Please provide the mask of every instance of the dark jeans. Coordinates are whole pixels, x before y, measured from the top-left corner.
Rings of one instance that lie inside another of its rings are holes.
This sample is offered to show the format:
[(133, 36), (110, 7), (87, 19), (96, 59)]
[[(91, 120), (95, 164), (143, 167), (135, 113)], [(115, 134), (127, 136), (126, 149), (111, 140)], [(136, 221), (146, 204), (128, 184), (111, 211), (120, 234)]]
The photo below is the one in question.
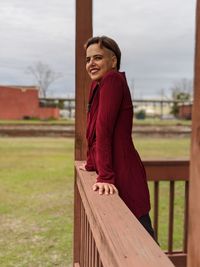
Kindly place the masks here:
[(143, 216), (138, 219), (139, 221), (147, 231), (152, 237), (156, 242), (157, 242), (155, 238), (155, 234), (153, 229), (152, 227), (151, 220), (149, 214), (147, 214)]

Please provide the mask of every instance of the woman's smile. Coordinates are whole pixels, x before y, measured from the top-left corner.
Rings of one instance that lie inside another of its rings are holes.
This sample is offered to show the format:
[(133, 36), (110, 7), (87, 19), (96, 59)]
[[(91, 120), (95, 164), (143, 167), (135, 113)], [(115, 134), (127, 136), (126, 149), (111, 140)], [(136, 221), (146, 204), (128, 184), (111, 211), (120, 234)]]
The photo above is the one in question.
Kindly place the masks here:
[(100, 81), (105, 74), (111, 70), (116, 69), (117, 60), (115, 54), (114, 56), (113, 52), (106, 48), (101, 48), (99, 44), (93, 44), (88, 47), (86, 51), (86, 69), (91, 79), (95, 81)]

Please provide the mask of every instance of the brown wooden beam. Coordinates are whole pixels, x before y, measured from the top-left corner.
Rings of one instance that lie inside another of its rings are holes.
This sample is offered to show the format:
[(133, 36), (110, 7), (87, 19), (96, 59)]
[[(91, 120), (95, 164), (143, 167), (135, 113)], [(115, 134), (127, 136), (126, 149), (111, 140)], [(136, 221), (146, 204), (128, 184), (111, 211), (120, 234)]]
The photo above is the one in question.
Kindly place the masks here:
[[(75, 116), (75, 160), (86, 159), (86, 137), (85, 139), (86, 131), (86, 116), (88, 96), (89, 83), (90, 83), (88, 76), (85, 69), (85, 57), (84, 44), (88, 38), (92, 36), (92, 0), (76, 0), (76, 57), (75, 61), (76, 75), (76, 97), (75, 101), (76, 105)], [(75, 185), (74, 199), (74, 229), (73, 260), (74, 266), (79, 266), (80, 258), (80, 220), (81, 208), (80, 197), (77, 190)], [(76, 185), (76, 177), (75, 179), (75, 183)]]
[(88, 96), (88, 92), (90, 81), (88, 76), (85, 70), (85, 52), (83, 48), (84, 44), (88, 38), (92, 36), (92, 0), (76, 0), (76, 60), (75, 64), (76, 72), (76, 110), (75, 112), (76, 116), (75, 123), (76, 121), (75, 128), (75, 160), (82, 160), (86, 158), (86, 141), (85, 137), (86, 129), (86, 116)]
[(196, 17), (196, 36), (195, 59), (195, 65), (194, 88), (194, 100), (192, 118), (192, 138), (191, 153), (190, 176), (189, 204), (189, 224), (188, 257), (188, 267), (196, 267), (200, 266), (200, 243), (199, 245), (200, 239), (200, 0), (197, 0)]

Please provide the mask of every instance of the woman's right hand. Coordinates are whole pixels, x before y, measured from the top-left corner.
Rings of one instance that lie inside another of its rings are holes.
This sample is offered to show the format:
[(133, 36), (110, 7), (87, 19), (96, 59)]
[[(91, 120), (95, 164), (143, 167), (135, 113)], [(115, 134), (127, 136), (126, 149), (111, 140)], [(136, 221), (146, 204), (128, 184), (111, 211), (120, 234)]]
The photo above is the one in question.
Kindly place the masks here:
[(108, 183), (104, 183), (98, 182), (94, 184), (92, 188), (94, 192), (95, 191), (99, 191), (100, 196), (101, 195), (105, 194), (106, 195), (113, 195), (114, 193), (118, 193), (118, 191), (116, 187), (115, 186), (115, 185)]
[(81, 170), (87, 171), (86, 170), (85, 165), (86, 167), (86, 162), (85, 162), (83, 163), (82, 164), (79, 168)]

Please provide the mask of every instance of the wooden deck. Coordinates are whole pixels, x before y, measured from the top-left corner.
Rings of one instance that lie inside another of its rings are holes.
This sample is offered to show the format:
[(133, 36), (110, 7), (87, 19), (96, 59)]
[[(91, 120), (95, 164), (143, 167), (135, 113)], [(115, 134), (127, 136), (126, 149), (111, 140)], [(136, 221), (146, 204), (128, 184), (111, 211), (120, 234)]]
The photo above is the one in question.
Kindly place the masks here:
[[(94, 172), (79, 171), (80, 162), (76, 162), (75, 199), (75, 214), (74, 259), (74, 266), (89, 267), (116, 267), (120, 266), (143, 267), (161, 267), (174, 266), (171, 261), (178, 267), (186, 267), (187, 239), (187, 229), (188, 193), (189, 161), (146, 161), (144, 162), (147, 173), (148, 179), (154, 183), (154, 227), (157, 235), (159, 214), (158, 210), (159, 196), (159, 186), (162, 181), (168, 181), (170, 185), (169, 196), (169, 213), (168, 250), (164, 253), (144, 229), (119, 197), (118, 195), (108, 196), (99, 196), (98, 193), (91, 190), (92, 185), (95, 181), (96, 175)], [(181, 251), (173, 251), (173, 244), (174, 208), (174, 186), (177, 181), (185, 181), (185, 217), (183, 243), (183, 247)]]

